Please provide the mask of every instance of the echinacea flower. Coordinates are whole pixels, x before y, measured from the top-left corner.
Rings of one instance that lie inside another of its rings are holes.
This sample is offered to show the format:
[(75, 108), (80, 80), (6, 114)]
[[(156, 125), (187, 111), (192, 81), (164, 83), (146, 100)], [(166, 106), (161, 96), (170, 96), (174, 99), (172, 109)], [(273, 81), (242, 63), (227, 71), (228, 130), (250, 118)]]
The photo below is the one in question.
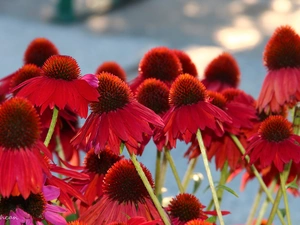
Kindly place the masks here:
[(43, 174), (50, 175), (50, 172), (44, 159), (42, 154), (44, 154), (51, 159), (51, 153), (40, 140), (40, 120), (36, 111), (31, 103), (25, 99), (16, 97), (8, 100), (0, 106), (0, 179), (6, 182), (0, 182), (0, 194), (4, 197), (21, 194), (26, 199), (31, 192), (35, 194), (41, 191), (43, 183)]
[(138, 217), (133, 217), (129, 219), (126, 223), (124, 222), (114, 222), (107, 224), (110, 225), (162, 225), (164, 224), (160, 221), (162, 220), (155, 220), (149, 221), (144, 217), (136, 216)]
[(108, 147), (112, 151), (116, 154), (120, 154), (120, 148), (122, 142), (130, 152), (140, 155), (142, 154), (141, 145), (145, 145), (148, 140), (147, 136), (152, 136), (153, 132), (150, 126), (151, 123), (154, 126), (163, 127), (163, 120), (151, 110), (136, 101), (128, 85), (118, 77), (104, 72), (97, 76), (99, 82), (98, 91), (100, 95), (98, 102), (91, 103), (91, 108), (92, 112), (87, 119), (82, 127), (71, 141), (71, 143), (75, 146), (81, 147), (87, 150), (94, 148), (96, 154)]
[[(174, 197), (170, 202), (167, 208), (167, 210), (170, 216), (173, 225), (184, 225), (186, 222), (197, 219), (204, 220), (208, 218), (208, 215), (216, 215), (216, 211), (204, 211), (205, 206), (201, 204), (199, 200), (192, 194), (186, 193), (181, 193)], [(226, 211), (222, 211), (223, 216), (230, 213)]]
[(216, 224), (203, 220), (199, 219), (195, 219), (195, 220), (188, 221), (188, 222), (183, 225), (214, 225)]
[(233, 56), (231, 54), (224, 52), (210, 62), (206, 68), (204, 72), (204, 78), (202, 81), (208, 90), (220, 92), (228, 88), (237, 88), (240, 82), (240, 71), (237, 63)]
[(89, 206), (95, 201), (103, 195), (102, 184), (103, 186), (103, 180), (105, 175), (112, 165), (118, 161), (122, 159), (122, 157), (113, 153), (113, 152), (108, 149), (103, 150), (99, 154), (95, 154), (94, 149), (90, 149), (86, 155), (84, 161), (84, 168), (82, 173), (89, 175), (89, 180), (72, 179), (69, 184), (71, 184), (81, 191), (86, 199), (87, 204), (81, 203), (80, 213), (82, 213)]
[[(181, 74), (174, 82), (171, 87), (169, 96), (171, 108), (163, 117), (165, 124), (163, 131), (171, 147), (176, 147), (176, 139), (182, 140), (188, 143), (195, 139), (196, 132), (200, 129), (201, 130), (208, 129), (220, 135), (224, 133), (222, 122), (231, 123), (231, 119), (224, 111), (210, 103), (207, 95), (205, 86), (196, 78), (188, 74)], [(160, 136), (156, 135), (153, 140)]]
[(81, 117), (86, 117), (88, 112), (88, 104), (93, 101), (97, 101), (99, 95), (96, 89), (91, 86), (85, 79), (85, 77), (80, 77), (80, 69), (75, 59), (69, 56), (55, 55), (47, 59), (42, 68), (43, 72), (42, 76), (35, 77), (25, 81), (13, 89), (13, 91), (18, 90), (17, 96), (21, 96), (28, 99), (36, 106), (41, 108), (41, 115), (48, 106), (52, 110), (55, 106), (59, 109), (63, 109), (68, 106), (68, 108), (76, 113)]
[[(32, 224), (43, 225), (43, 220), (49, 223), (57, 225), (66, 225), (67, 223), (65, 219), (59, 214), (68, 211), (60, 206), (58, 206), (51, 204), (51, 201), (57, 199), (60, 193), (59, 189), (53, 186), (46, 185), (42, 187), (42, 192), (35, 194), (31, 193), (26, 199), (21, 196), (11, 196), (4, 198), (2, 197), (0, 200), (0, 214), (3, 218), (7, 216), (11, 218), (11, 224)], [(4, 225), (6, 221), (1, 219), (0, 221), (0, 225)]]
[(120, 78), (121, 80), (126, 81), (126, 73), (124, 69), (117, 63), (113, 61), (107, 61), (103, 63), (102, 63), (97, 69), (95, 74), (99, 74), (103, 72), (111, 73), (112, 74)]
[(59, 52), (56, 46), (49, 40), (45, 38), (40, 37), (31, 41), (26, 50), (24, 54), (24, 64), (34, 64), (39, 67), (42, 67), (44, 63), (50, 56), (59, 54)]
[(134, 94), (137, 88), (145, 79), (150, 78), (155, 78), (165, 82), (169, 87), (173, 81), (182, 73), (182, 66), (179, 59), (174, 52), (170, 49), (166, 47), (155, 47), (148, 51), (141, 60), (139, 66), (139, 75), (135, 79), (130, 82), (130, 87)]
[(281, 109), (284, 105), (293, 105), (300, 100), (300, 36), (289, 26), (281, 26), (277, 28), (267, 44), (264, 53), (264, 63), (268, 70), (267, 74), (264, 80), (258, 99), (258, 106), (259, 112), (264, 111), (268, 114), (271, 112), (279, 113)]
[(289, 163), (291, 160), (296, 163), (300, 163), (300, 137), (294, 134), (293, 135), (292, 124), (288, 120), (278, 115), (270, 116), (265, 120), (261, 123), (260, 128), (257, 134), (253, 136), (249, 139), (249, 143), (246, 150), (246, 154), (248, 154), (250, 158), (249, 164), (258, 163), (262, 169), (273, 164), (275, 165), (279, 172), (282, 172), (285, 164)]
[(189, 56), (189, 55), (184, 52), (184, 51), (176, 49), (173, 49), (173, 51), (176, 55), (180, 61), (180, 62), (182, 66), (182, 73), (187, 73), (195, 77), (199, 76), (198, 75), (197, 69), (195, 65)]
[(24, 81), (29, 79), (35, 77), (42, 75), (42, 71), (41, 68), (40, 68), (34, 64), (25, 64), (25, 65), (13, 73), (5, 77), (0, 80), (0, 95), (6, 96), (6, 95), (10, 94), (10, 90), (16, 86)]
[[(138, 102), (152, 110), (157, 114), (162, 117), (168, 111), (170, 107), (169, 102), (169, 89), (167, 85), (163, 82), (157, 79), (153, 78), (149, 78), (143, 81), (137, 89), (136, 94), (136, 98)], [(154, 141), (158, 149), (160, 152), (165, 145), (166, 143), (166, 137), (162, 134), (161, 130), (163, 128), (154, 128), (153, 136), (157, 136), (155, 140)], [(151, 137), (152, 136), (147, 137), (150, 139)], [(157, 135), (161, 134), (160, 136)]]
[[(103, 189), (103, 196), (83, 214), (78, 218), (89, 225), (96, 224), (108, 224), (112, 222), (127, 222), (130, 218), (139, 216), (143, 217), (149, 221), (159, 219), (161, 219), (148, 193), (132, 162), (127, 159), (122, 159), (114, 164), (108, 171), (104, 178)], [(153, 180), (150, 172), (142, 163), (141, 166), (152, 188), (154, 185)]]

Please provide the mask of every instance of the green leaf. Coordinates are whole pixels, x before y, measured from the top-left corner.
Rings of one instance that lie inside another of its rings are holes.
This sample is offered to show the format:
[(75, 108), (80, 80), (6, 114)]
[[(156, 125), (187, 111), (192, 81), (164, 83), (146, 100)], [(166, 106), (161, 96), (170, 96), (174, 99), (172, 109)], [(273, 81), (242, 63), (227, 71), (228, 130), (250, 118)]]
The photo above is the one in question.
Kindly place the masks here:
[(296, 181), (297, 181), (298, 176), (297, 175), (293, 181), (286, 185), (286, 189), (291, 188), (295, 189), (299, 189), (299, 187)]
[[(204, 194), (206, 191), (210, 189), (210, 185), (208, 185), (203, 191)], [(217, 185), (219, 182), (218, 181), (214, 181), (214, 185)]]
[(215, 223), (217, 218), (216, 216), (211, 216), (213, 217), (209, 217), (206, 221), (211, 223)]
[(282, 208), (278, 210), (281, 212), (281, 213), (283, 217), (284, 218), (286, 214), (286, 209), (284, 208)]
[(220, 185), (222, 184), (219, 185), (215, 188), (217, 189), (221, 188), (232, 194), (238, 198), (239, 197), (237, 193), (235, 191), (228, 187), (224, 185)]

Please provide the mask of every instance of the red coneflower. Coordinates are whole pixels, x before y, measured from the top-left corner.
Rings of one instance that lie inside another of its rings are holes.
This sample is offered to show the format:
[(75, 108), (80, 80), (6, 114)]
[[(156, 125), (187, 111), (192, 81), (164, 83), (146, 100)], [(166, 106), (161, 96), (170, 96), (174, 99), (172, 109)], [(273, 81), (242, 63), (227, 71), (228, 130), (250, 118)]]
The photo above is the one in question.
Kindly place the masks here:
[[(149, 221), (159, 219), (160, 217), (150, 198), (149, 194), (137, 172), (133, 164), (130, 160), (124, 159), (115, 163), (108, 171), (104, 178), (103, 189), (103, 195), (101, 199), (84, 213), (80, 218), (80, 220), (88, 224), (108, 224), (112, 222), (127, 222), (132, 217), (140, 216), (145, 218)], [(141, 164), (141, 166), (148, 180), (152, 187), (154, 186), (151, 174), (145, 166)]]
[(40, 140), (40, 121), (37, 113), (32, 104), (28, 100), (21, 98), (12, 98), (4, 102), (0, 107), (0, 179), (6, 182), (0, 182), (0, 192), (3, 197), (8, 197), (11, 195), (17, 195), (21, 194), (25, 199), (29, 196), (30, 192), (35, 194), (42, 191), (41, 190), (43, 183), (43, 174), (50, 175), (49, 171), (41, 153), (44, 153), (47, 157), (51, 158), (51, 154), (49, 151)]
[(32, 224), (41, 225), (45, 224), (41, 221), (45, 220), (47, 223), (59, 225), (65, 225), (67, 220), (58, 214), (66, 212), (67, 210), (59, 206), (51, 204), (51, 201), (57, 199), (60, 193), (59, 189), (53, 186), (44, 185), (41, 192), (35, 194), (31, 193), (26, 199), (21, 196), (10, 196), (6, 198), (1, 197), (0, 202), (0, 214), (1, 218), (0, 223), (2, 225), (6, 224), (6, 220), (2, 218), (11, 217), (10, 224)]
[(216, 225), (214, 223), (210, 223), (210, 222), (204, 220), (196, 219), (197, 220), (193, 220), (189, 221), (183, 225)]
[(169, 86), (182, 72), (182, 66), (179, 59), (174, 52), (170, 49), (166, 47), (156, 47), (147, 52), (144, 56), (140, 62), (139, 67), (139, 75), (134, 80), (130, 82), (130, 87), (134, 93), (136, 89), (146, 78), (155, 78), (160, 80), (164, 82)]
[(42, 67), (44, 63), (50, 56), (59, 54), (59, 52), (55, 45), (49, 40), (45, 38), (37, 38), (31, 41), (24, 54), (24, 64), (34, 64), (39, 67)]
[[(157, 79), (153, 78), (148, 78), (139, 86), (136, 92), (136, 97), (138, 102), (154, 111), (157, 114), (162, 117), (169, 109), (170, 108), (169, 101), (169, 89), (167, 85), (161, 81)], [(164, 147), (166, 143), (166, 139), (164, 135), (159, 136), (161, 137), (157, 137), (154, 141), (158, 149), (161, 151), (163, 147)], [(161, 129), (155, 128), (154, 127), (154, 132), (153, 136), (154, 136), (158, 133), (161, 133)], [(150, 140), (151, 136), (149, 136)]]
[(12, 77), (10, 83), (10, 88), (13, 88), (25, 81), (32, 78), (36, 77), (41, 76), (43, 72), (41, 68), (33, 64), (25, 64), (25, 65), (15, 72)]
[(132, 153), (140, 155), (142, 154), (141, 145), (145, 145), (148, 140), (147, 136), (152, 136), (153, 132), (150, 125), (161, 127), (163, 126), (163, 120), (151, 110), (136, 101), (128, 85), (118, 77), (104, 72), (97, 76), (99, 82), (98, 91), (100, 95), (98, 102), (92, 103), (91, 106), (92, 113), (88, 117), (83, 126), (78, 132), (71, 142), (75, 146), (79, 146), (87, 150), (94, 148), (96, 154), (108, 147), (116, 154), (119, 155), (121, 143), (124, 143), (128, 150)]
[(75, 59), (69, 56), (56, 55), (50, 57), (44, 64), (42, 68), (43, 72), (42, 76), (35, 77), (25, 81), (13, 89), (12, 91), (18, 90), (17, 96), (21, 96), (27, 98), (35, 105), (41, 108), (41, 115), (47, 107), (54, 108), (63, 109), (67, 106), (70, 109), (82, 117), (86, 117), (88, 112), (88, 102), (96, 101), (99, 95), (96, 89), (91, 86), (85, 79), (85, 77), (79, 77), (80, 73), (80, 69)]
[(114, 222), (108, 224), (110, 225), (162, 225), (164, 224), (160, 221), (162, 220), (156, 220), (148, 221), (146, 218), (138, 216), (139, 217), (133, 217), (129, 219), (126, 223), (122, 222)]
[(204, 78), (202, 81), (205, 86), (209, 90), (220, 92), (228, 88), (237, 88), (240, 82), (240, 71), (237, 63), (233, 56), (228, 53), (224, 52), (210, 62), (206, 68), (204, 72)]
[(280, 173), (282, 172), (285, 164), (289, 163), (291, 160), (296, 163), (300, 162), (300, 137), (293, 134), (292, 128), (292, 124), (286, 119), (281, 116), (278, 115), (274, 116), (270, 116), (265, 120), (261, 123), (260, 128), (258, 133), (249, 139), (249, 143), (247, 147), (246, 152), (250, 157), (250, 165), (257, 162), (261, 168), (267, 167), (273, 163)]
[(260, 93), (258, 99), (258, 108), (260, 112), (264, 110), (268, 114), (271, 112), (279, 113), (281, 111), (281, 107), (287, 104), (293, 105), (300, 100), (300, 36), (289, 26), (281, 26), (277, 28), (267, 44), (264, 53), (264, 63), (268, 70), (268, 72), (266, 76)]
[(182, 66), (182, 73), (187, 73), (195, 77), (199, 76), (198, 75), (197, 69), (195, 65), (192, 61), (190, 57), (185, 52), (181, 50), (173, 49), (173, 51), (176, 55), (180, 61), (180, 62)]
[(112, 74), (120, 78), (121, 80), (126, 81), (126, 73), (124, 69), (117, 63), (113, 61), (107, 61), (103, 63), (102, 63), (97, 69), (95, 74), (99, 74), (103, 72), (111, 73)]
[[(72, 179), (71, 184), (75, 186), (83, 193), (88, 205), (93, 205), (91, 204), (103, 195), (102, 185), (104, 177), (107, 172), (113, 164), (122, 159), (119, 155), (114, 154), (113, 152), (108, 149), (101, 151), (98, 155), (94, 153), (94, 149), (90, 149), (85, 158), (84, 161), (85, 166), (82, 172), (89, 175), (90, 180), (84, 180)], [(81, 214), (87, 207), (87, 205), (83, 203), (81, 209)]]
[[(206, 207), (205, 206), (201, 204), (199, 200), (193, 195), (188, 193), (181, 193), (174, 197), (170, 202), (167, 208), (167, 212), (168, 210), (173, 225), (183, 225), (187, 222), (193, 220), (199, 219), (200, 220), (204, 220), (208, 218), (207, 214), (208, 215), (216, 215), (216, 212), (212, 211), (204, 211), (202, 210)], [(223, 216), (230, 213), (226, 211), (222, 211)]]
[[(163, 117), (165, 124), (163, 131), (166, 135), (168, 141), (171, 147), (176, 147), (176, 139), (183, 140), (188, 143), (195, 139), (195, 136), (198, 129), (202, 130), (209, 129), (220, 135), (224, 132), (222, 124), (224, 122), (231, 123), (231, 118), (222, 110), (210, 103), (207, 95), (205, 86), (196, 78), (188, 74), (181, 74), (174, 82), (171, 87), (169, 96), (171, 108)], [(153, 138), (156, 139), (157, 135)]]

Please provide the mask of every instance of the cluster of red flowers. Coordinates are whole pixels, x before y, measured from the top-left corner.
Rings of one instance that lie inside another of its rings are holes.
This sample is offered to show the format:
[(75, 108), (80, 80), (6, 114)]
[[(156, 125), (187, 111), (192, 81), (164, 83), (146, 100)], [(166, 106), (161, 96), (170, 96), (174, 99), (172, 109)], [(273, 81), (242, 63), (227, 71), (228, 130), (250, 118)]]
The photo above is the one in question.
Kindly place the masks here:
[[(215, 160), (217, 170), (226, 170), (227, 179), (241, 170), (247, 171), (247, 178), (253, 177), (248, 165), (255, 165), (262, 174), (267, 185), (282, 172), (288, 163), (293, 162), (289, 180), (299, 181), (298, 176), (300, 169), (300, 137), (293, 132), (292, 123), (287, 120), (287, 109), (295, 106), (300, 99), (300, 37), (290, 26), (282, 26), (277, 29), (266, 46), (264, 60), (268, 72), (257, 102), (252, 96), (237, 88), (240, 82), (240, 71), (236, 61), (232, 55), (226, 52), (213, 59), (204, 71), (204, 79), (200, 80), (195, 65), (185, 52), (165, 47), (156, 47), (147, 52), (141, 60), (137, 77), (128, 83), (124, 69), (115, 62), (105, 62), (97, 68), (95, 74), (81, 75), (79, 66), (73, 57), (60, 54), (56, 46), (45, 38), (37, 38), (30, 43), (24, 55), (24, 66), (0, 80), (0, 181), (0, 225), (7, 222), (6, 218), (11, 217), (10, 224), (41, 224), (45, 221), (52, 224), (66, 224), (65, 216), (72, 212), (79, 217), (69, 224), (98, 224), (102, 225), (125, 224), (137, 225), (164, 224), (160, 214), (133, 163), (122, 154), (124, 146), (131, 155), (142, 155), (151, 137), (159, 152), (176, 148), (177, 139), (191, 145), (184, 154), (189, 160), (197, 157), (201, 154), (196, 133), (201, 130), (209, 161)], [(194, 194), (180, 193), (170, 201), (164, 212), (170, 223), (176, 225), (213, 225), (208, 215), (217, 216), (216, 211), (207, 211)], [(140, 162), (142, 170), (152, 189), (156, 188), (150, 171)], [(238, 138), (250, 159), (248, 163), (231, 136)], [(86, 152), (83, 166), (79, 151)], [(79, 117), (86, 119), (83, 125), (79, 127)]]

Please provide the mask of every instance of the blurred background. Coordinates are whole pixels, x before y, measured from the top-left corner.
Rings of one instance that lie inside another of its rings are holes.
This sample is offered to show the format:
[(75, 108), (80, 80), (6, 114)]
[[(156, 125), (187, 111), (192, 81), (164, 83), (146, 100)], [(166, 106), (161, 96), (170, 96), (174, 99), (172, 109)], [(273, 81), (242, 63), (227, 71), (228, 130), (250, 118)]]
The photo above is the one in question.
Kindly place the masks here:
[[(267, 41), (278, 26), (289, 24), (300, 34), (300, 0), (209, 0), (61, 0), (0, 0), (0, 78), (10, 74), (23, 65), (23, 55), (28, 44), (36, 37), (45, 37), (52, 41), (58, 48), (61, 54), (72, 56), (77, 60), (81, 68), (82, 74), (94, 73), (97, 67), (105, 61), (113, 60), (117, 62), (126, 70), (129, 82), (137, 75), (138, 64), (144, 53), (153, 47), (162, 46), (184, 50), (190, 55), (197, 67), (200, 76), (208, 63), (221, 52), (226, 51), (232, 54), (236, 59), (241, 71), (241, 81), (240, 88), (257, 99), (266, 72), (262, 60), (262, 54)], [(226, 225), (242, 224), (246, 221), (254, 196), (259, 188), (255, 180), (249, 184), (244, 192), (239, 192), (240, 175), (227, 185), (238, 193), (239, 198), (226, 193), (222, 205), (222, 210), (229, 210), (232, 214), (225, 217)], [(178, 166), (179, 172), (182, 178), (187, 166), (187, 159), (182, 158), (187, 146), (179, 142), (178, 148), (171, 152)], [(140, 160), (154, 173), (155, 151), (154, 145), (150, 144), (149, 148)], [(291, 197), (290, 201), (293, 224), (300, 224), (299, 199)], [(177, 187), (170, 170), (167, 175), (166, 190), (165, 196), (177, 195)], [(204, 205), (208, 205), (211, 196), (209, 191), (200, 190), (197, 196)], [(195, 170), (206, 174), (200, 162)], [(203, 189), (208, 185), (204, 175)], [(214, 172), (215, 180), (218, 180), (218, 175)]]

